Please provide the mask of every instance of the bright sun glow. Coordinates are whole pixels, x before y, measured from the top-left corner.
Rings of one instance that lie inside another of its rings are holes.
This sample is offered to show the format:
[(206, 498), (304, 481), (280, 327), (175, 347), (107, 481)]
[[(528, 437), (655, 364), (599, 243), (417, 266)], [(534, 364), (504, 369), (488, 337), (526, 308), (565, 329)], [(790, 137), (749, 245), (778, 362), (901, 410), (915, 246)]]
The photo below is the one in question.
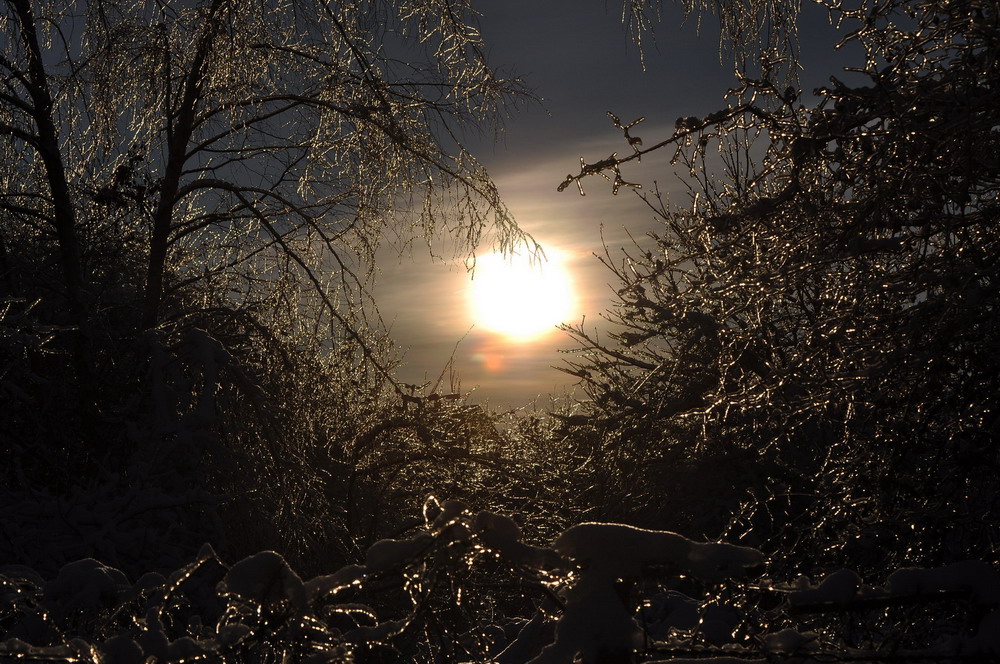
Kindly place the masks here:
[(546, 259), (531, 260), (530, 256), (493, 254), (477, 258), (474, 274), (468, 290), (471, 311), (476, 325), (520, 341), (528, 340), (551, 332), (557, 324), (567, 321), (573, 314), (575, 298), (571, 279), (558, 252), (548, 250)]

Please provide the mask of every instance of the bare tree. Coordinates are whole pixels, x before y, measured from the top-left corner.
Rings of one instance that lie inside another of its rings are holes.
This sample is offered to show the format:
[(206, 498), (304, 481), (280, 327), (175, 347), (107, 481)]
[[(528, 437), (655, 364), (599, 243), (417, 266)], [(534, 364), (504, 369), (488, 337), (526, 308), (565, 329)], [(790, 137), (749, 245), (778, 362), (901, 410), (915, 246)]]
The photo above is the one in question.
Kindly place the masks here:
[[(229, 496), (229, 526), (251, 543), (305, 551), (351, 535), (342, 526), (337, 479), (344, 474), (344, 450), (358, 437), (398, 415), (404, 390), (392, 377), (395, 359), (370, 297), (377, 250), (390, 242), (405, 252), (419, 239), (433, 252), (466, 255), (482, 244), (506, 248), (532, 240), (516, 227), (488, 174), (464, 146), (468, 137), (499, 130), (506, 112), (532, 96), (519, 79), (503, 75), (488, 65), (474, 10), (467, 0), (333, 3), (316, 0), (90, 1), (2, 0), (0, 11), (0, 385), (6, 403), (0, 418), (0, 454), (11, 460), (0, 481), (12, 502), (46, 491), (94, 506), (87, 523), (106, 523), (126, 541), (153, 541), (127, 535), (143, 525), (181, 523), (193, 534), (216, 513), (204, 489)], [(169, 526), (136, 558), (173, 550)], [(126, 522), (116, 504), (142, 505), (143, 520)], [(51, 541), (46, 529), (63, 527), (42, 524), (35, 542)]]
[(561, 184), (564, 189), (598, 173), (624, 188), (623, 166), (652, 150), (672, 150), (692, 190), (691, 206), (676, 208), (656, 192), (639, 191), (664, 224), (661, 231), (607, 263), (622, 284), (612, 318), (622, 326), (607, 340), (577, 328), (585, 358), (570, 367), (593, 397), (591, 426), (608, 432), (608, 455), (621, 460), (607, 481), (653, 510), (657, 508), (629, 477), (628, 467), (660, 467), (670, 516), (699, 532), (728, 526), (819, 561), (877, 567), (889, 556), (900, 563), (935, 564), (970, 556), (995, 556), (994, 537), (979, 526), (997, 520), (996, 454), (998, 367), (995, 357), (997, 300), (998, 121), (997, 6), (973, 0), (922, 3), (830, 3), (829, 9), (866, 53), (866, 62), (809, 97), (773, 78), (745, 76), (729, 107), (706, 117), (680, 117), (672, 135), (646, 148), (634, 140), (642, 128), (618, 122), (632, 153), (585, 164)]
[[(747, 0), (739, 3), (728, 0), (678, 0), (687, 21), (693, 19), (698, 30), (713, 18), (718, 22), (720, 59), (731, 61), (737, 71), (744, 72), (764, 70), (779, 72), (790, 82), (798, 71), (798, 19), (802, 3), (786, 0)], [(647, 41), (654, 39), (656, 25), (662, 18), (663, 0), (622, 0), (621, 19), (631, 40), (638, 46), (640, 57), (644, 59)]]
[(95, 283), (106, 266), (87, 263), (87, 240), (102, 235), (134, 243), (144, 254), (141, 327), (153, 327), (177, 314), (168, 304), (201, 280), (222, 279), (216, 285), (247, 297), (255, 290), (251, 282), (278, 278), (267, 270), (282, 260), (324, 301), (327, 314), (339, 319), (347, 309), (334, 295), (338, 289), (356, 303), (386, 230), (398, 238), (451, 236), (461, 253), (475, 247), (488, 231), (501, 247), (523, 239), (483, 169), (462, 145), (462, 133), (497, 121), (508, 103), (527, 93), (518, 80), (499, 76), (486, 62), (472, 9), (464, 2), (370, 3), (278, 2), (37, 2), (12, 0), (4, 4), (3, 92), (0, 101), (0, 128), (5, 156), (3, 197), (7, 243), (19, 233), (37, 233), (59, 249), (65, 298), (78, 325), (98, 296)]

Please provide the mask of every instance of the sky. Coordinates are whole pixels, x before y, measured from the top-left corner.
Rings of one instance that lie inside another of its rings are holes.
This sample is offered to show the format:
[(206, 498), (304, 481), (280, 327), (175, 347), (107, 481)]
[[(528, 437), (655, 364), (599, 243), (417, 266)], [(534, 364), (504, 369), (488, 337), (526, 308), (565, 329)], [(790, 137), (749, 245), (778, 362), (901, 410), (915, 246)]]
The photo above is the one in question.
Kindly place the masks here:
[[(578, 172), (580, 156), (591, 162), (631, 150), (606, 115), (611, 110), (626, 123), (643, 116), (647, 119), (632, 131), (649, 145), (671, 135), (676, 117), (706, 114), (725, 107), (724, 93), (736, 84), (730, 61), (720, 61), (718, 25), (708, 16), (699, 30), (694, 18), (685, 22), (680, 7), (668, 4), (655, 31), (655, 44), (645, 43), (645, 68), (620, 21), (620, 3), (597, 0), (480, 0), (481, 28), (493, 66), (513, 68), (543, 101), (507, 118), (504, 136), (497, 144), (473, 140), (474, 153), (489, 170), (514, 218), (552, 255), (560, 258), (572, 282), (574, 292), (563, 322), (606, 334), (601, 315), (614, 300), (615, 276), (594, 256), (608, 249), (613, 260), (621, 260), (620, 248), (658, 228), (655, 218), (634, 192), (623, 190), (613, 197), (610, 183), (596, 177), (584, 182), (586, 197), (573, 187), (559, 193), (556, 188), (568, 173)], [(433, 260), (416, 248), (412, 256), (383, 256), (375, 295), (382, 315), (405, 359), (399, 375), (406, 382), (429, 385), (437, 391), (470, 393), (470, 400), (502, 409), (550, 406), (553, 398), (584, 398), (574, 387), (575, 378), (558, 370), (577, 346), (569, 335), (556, 329), (531, 340), (513, 338), (487, 329), (469, 303), (469, 293), (475, 281), (460, 261)], [(824, 84), (845, 56), (832, 50), (837, 38), (823, 11), (809, 5), (799, 22), (804, 91)], [(678, 204), (687, 200), (664, 155), (622, 168), (626, 180), (642, 183), (647, 192), (655, 180)], [(490, 254), (491, 247), (480, 247), (479, 254)]]

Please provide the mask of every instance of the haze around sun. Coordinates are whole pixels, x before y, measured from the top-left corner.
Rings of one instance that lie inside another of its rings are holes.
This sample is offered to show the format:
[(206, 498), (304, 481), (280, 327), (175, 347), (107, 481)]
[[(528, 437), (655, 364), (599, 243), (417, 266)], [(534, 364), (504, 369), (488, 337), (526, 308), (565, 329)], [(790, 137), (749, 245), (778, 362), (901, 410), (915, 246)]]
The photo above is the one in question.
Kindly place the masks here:
[(533, 340), (555, 331), (557, 325), (568, 321), (575, 316), (576, 300), (572, 277), (567, 269), (564, 254), (555, 250), (547, 250), (545, 257), (516, 253), (510, 254), (494, 253), (478, 257), (468, 285), (467, 295), (470, 313), (476, 327), (488, 330), (513, 341), (522, 342)]

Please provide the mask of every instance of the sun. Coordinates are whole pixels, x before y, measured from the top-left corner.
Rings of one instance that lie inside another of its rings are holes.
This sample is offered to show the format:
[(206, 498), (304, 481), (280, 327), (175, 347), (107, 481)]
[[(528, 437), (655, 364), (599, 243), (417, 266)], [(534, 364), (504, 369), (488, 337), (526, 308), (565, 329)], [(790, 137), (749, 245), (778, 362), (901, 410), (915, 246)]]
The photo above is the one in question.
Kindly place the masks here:
[(545, 256), (533, 259), (528, 255), (495, 253), (477, 258), (468, 289), (470, 310), (476, 325), (517, 341), (530, 340), (552, 332), (558, 324), (566, 321), (573, 313), (575, 298), (571, 277), (565, 266), (563, 254), (550, 249)]

